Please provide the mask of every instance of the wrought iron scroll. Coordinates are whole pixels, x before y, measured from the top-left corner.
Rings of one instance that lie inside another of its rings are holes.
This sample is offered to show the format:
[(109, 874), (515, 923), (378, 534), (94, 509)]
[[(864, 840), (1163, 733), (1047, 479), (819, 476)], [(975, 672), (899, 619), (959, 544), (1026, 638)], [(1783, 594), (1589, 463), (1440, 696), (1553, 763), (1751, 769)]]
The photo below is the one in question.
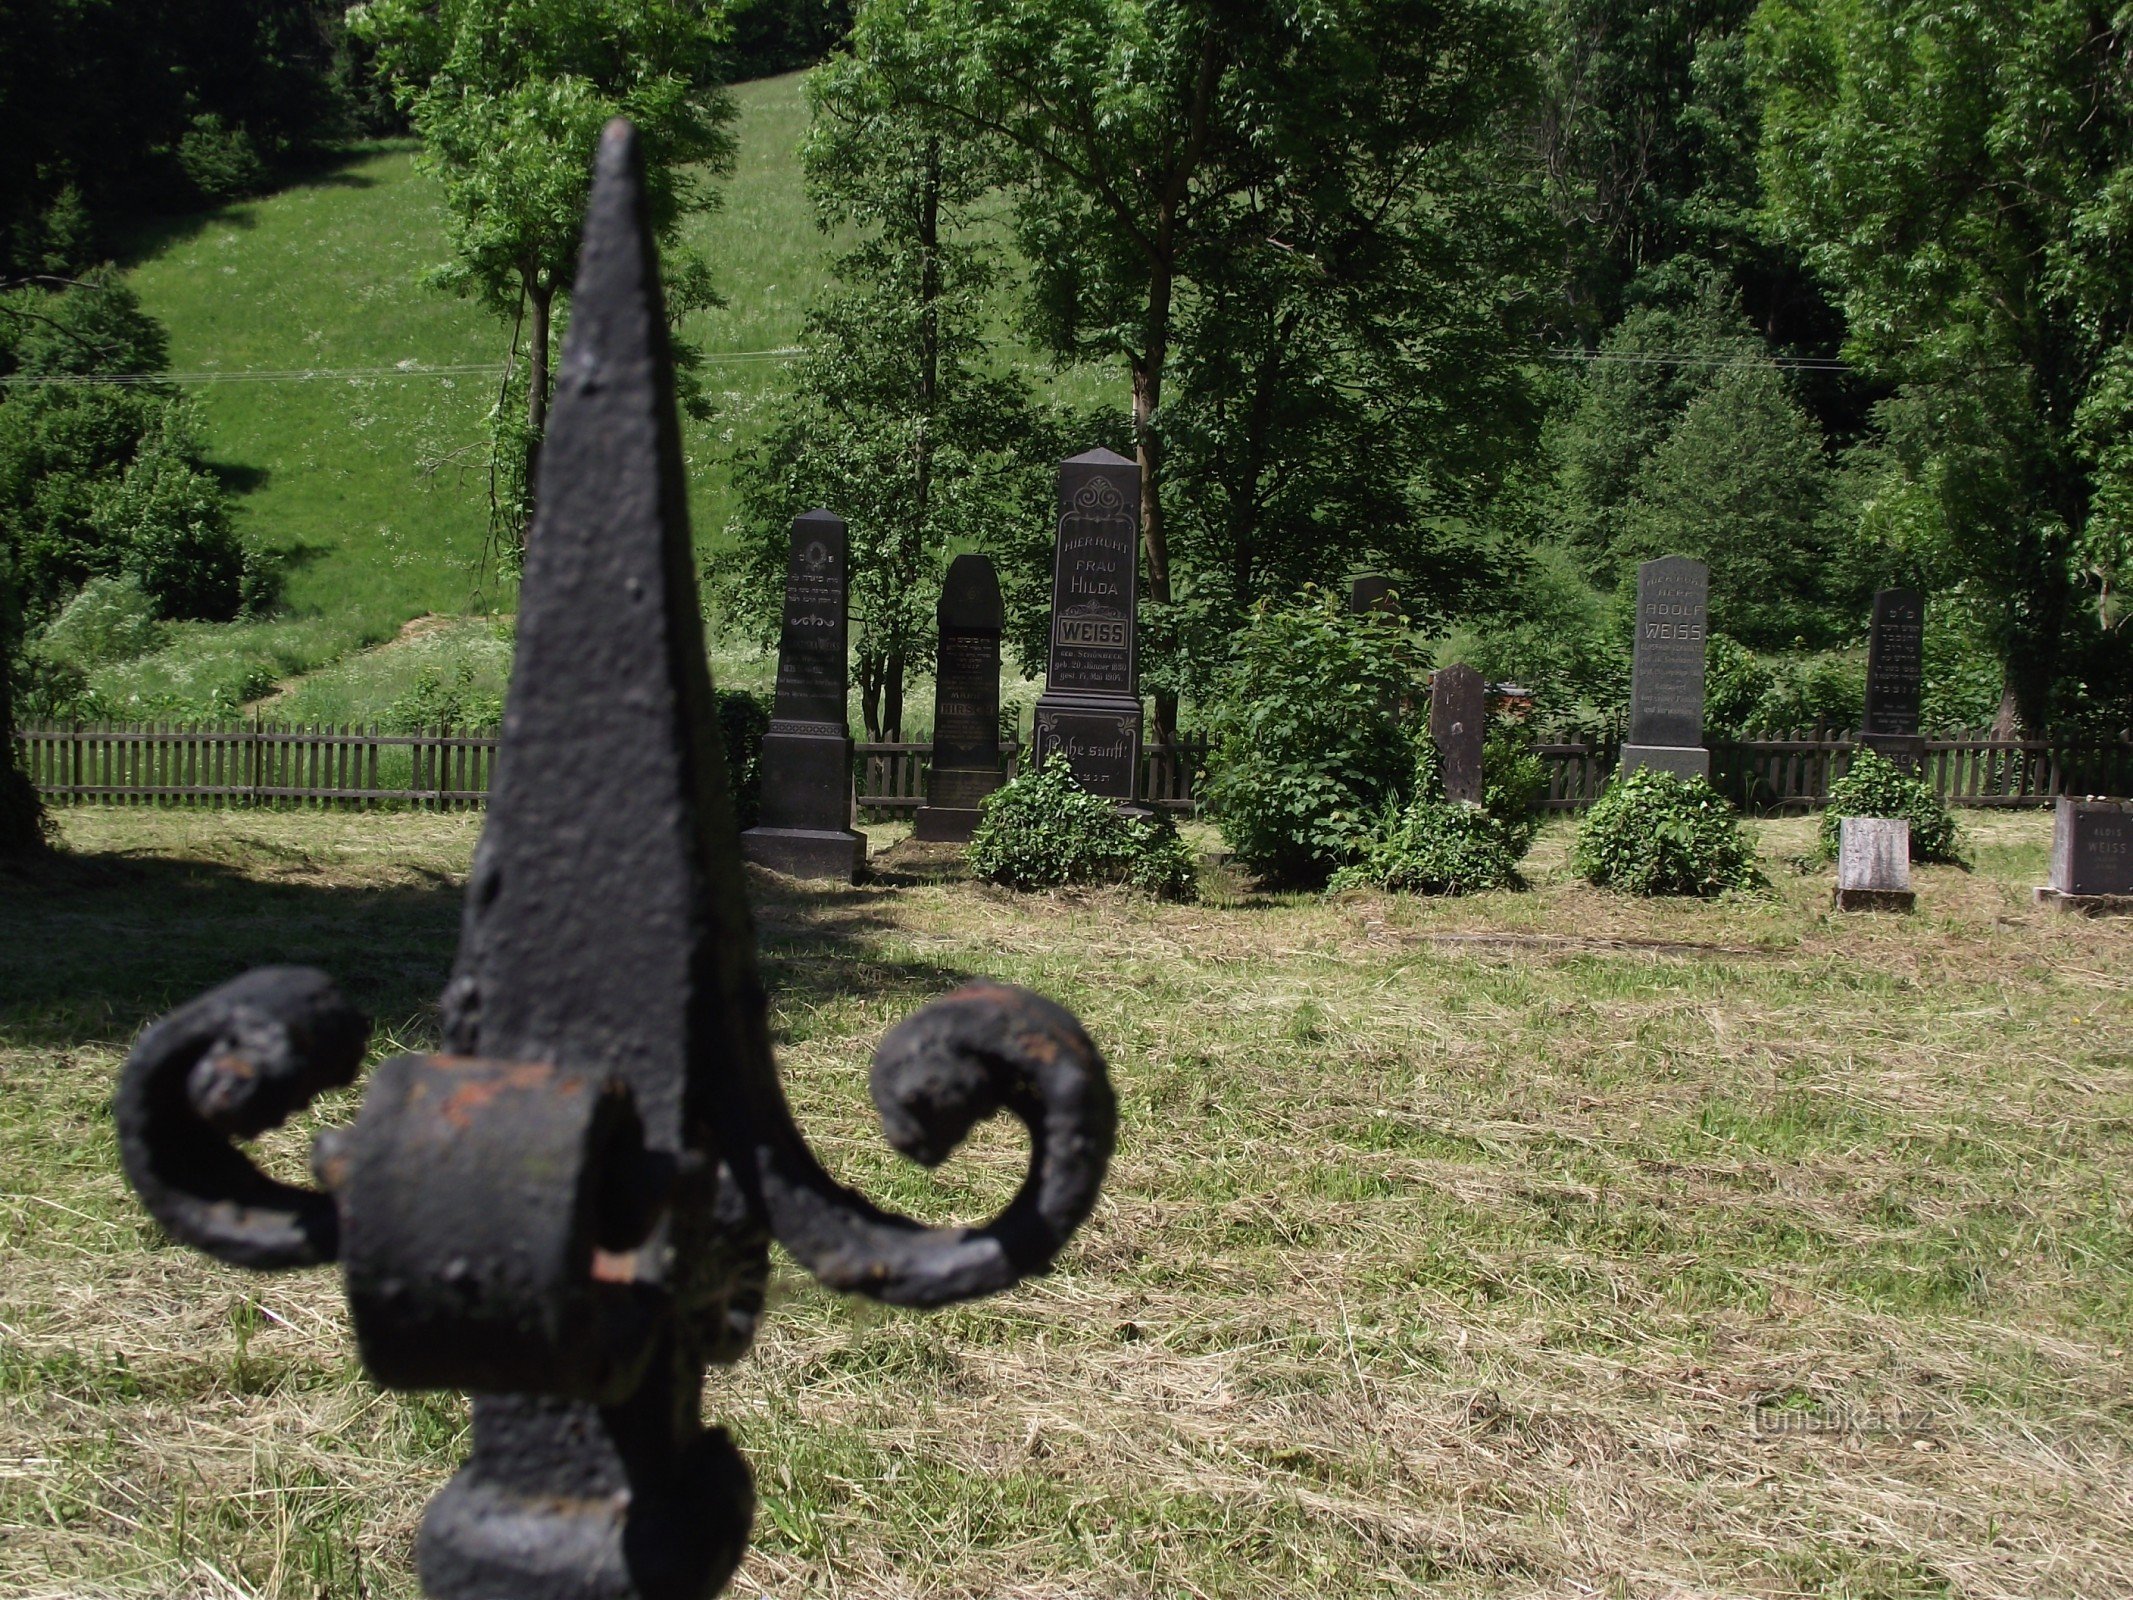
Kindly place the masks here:
[(490, 809), (468, 886), (457, 965), (443, 996), (445, 1051), (380, 1064), (354, 1123), (316, 1140), (313, 1189), (266, 1176), (239, 1147), (357, 1076), (368, 1026), (319, 971), (262, 968), (210, 992), (152, 1025), (127, 1060), (116, 1102), (122, 1160), (135, 1190), (170, 1235), (223, 1261), (265, 1270), (339, 1261), (363, 1362), (388, 1388), (463, 1388), (475, 1394), (472, 1454), (425, 1516), (416, 1561), (433, 1600), (671, 1600), (715, 1594), (741, 1559), (754, 1500), (747, 1467), (725, 1433), (700, 1422), (706, 1367), (738, 1359), (754, 1336), (773, 1237), (827, 1285), (901, 1305), (930, 1306), (997, 1292), (1046, 1268), (1093, 1207), (1112, 1145), (1116, 1110), (1102, 1056), (1070, 1013), (1028, 990), (978, 982), (932, 1003), (889, 1032), (875, 1056), (870, 1087), (888, 1139), (918, 1162), (942, 1161), (979, 1120), (1005, 1110), (1029, 1128), (1030, 1170), (1007, 1210), (979, 1229), (933, 1228), (876, 1207), (825, 1172), (794, 1123), (774, 1068), (699, 619), (666, 326), (635, 132), (618, 121), (603, 136), (522, 587), (518, 645)]

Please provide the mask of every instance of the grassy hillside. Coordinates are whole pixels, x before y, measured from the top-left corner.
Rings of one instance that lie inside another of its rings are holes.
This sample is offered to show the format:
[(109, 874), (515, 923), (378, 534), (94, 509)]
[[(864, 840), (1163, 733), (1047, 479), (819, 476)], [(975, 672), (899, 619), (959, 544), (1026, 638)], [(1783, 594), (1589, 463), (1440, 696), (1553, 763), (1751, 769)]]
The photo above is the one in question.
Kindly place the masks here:
[[(447, 257), (437, 187), (416, 171), (411, 145), (366, 147), (334, 170), (271, 196), (186, 220), (147, 242), (130, 278), (147, 308), (170, 328), (173, 366), (205, 411), (213, 453), (239, 490), (239, 522), (248, 540), (287, 558), (287, 606), (273, 621), (181, 628), (156, 655), (106, 670), (98, 684), (119, 707), (141, 715), (215, 714), (260, 696), (278, 683), (394, 637), (411, 618), (509, 609), (512, 596), (481, 577), (486, 487), (478, 465), (482, 425), (508, 330), (478, 307), (425, 285), (424, 272)], [(740, 86), (740, 161), (717, 213), (696, 222), (691, 241), (708, 256), (728, 304), (691, 322), (723, 414), (688, 436), (693, 507), (700, 538), (714, 536), (729, 516), (726, 461), (785, 367), (764, 353), (792, 345), (831, 246), (813, 226), (794, 160), (807, 117), (797, 74)], [(318, 713), (360, 715), (404, 689), (408, 671), (356, 673), (376, 691), (332, 698)]]

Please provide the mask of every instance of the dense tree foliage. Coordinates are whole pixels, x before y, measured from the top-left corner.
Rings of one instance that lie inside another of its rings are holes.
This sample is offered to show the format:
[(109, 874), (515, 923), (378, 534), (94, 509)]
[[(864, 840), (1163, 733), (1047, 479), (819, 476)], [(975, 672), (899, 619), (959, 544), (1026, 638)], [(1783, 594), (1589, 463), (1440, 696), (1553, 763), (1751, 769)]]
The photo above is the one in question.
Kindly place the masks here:
[(223, 200), (256, 188), (269, 172), (348, 132), (355, 104), (337, 0), (0, 0), (0, 279), (77, 271), (106, 256), (130, 215)]
[(424, 142), (426, 164), (443, 182), (453, 260), (438, 269), (436, 281), (511, 320), (513, 331), (504, 392), (524, 395), (523, 422), (500, 400), (492, 502), (505, 539), (521, 537), (530, 512), (550, 397), (555, 314), (574, 277), (582, 220), (599, 132), (614, 116), (630, 117), (642, 141), (653, 227), (661, 243), (669, 313), (678, 318), (715, 300), (705, 265), (678, 244), (682, 220), (716, 203), (705, 178), (730, 169), (732, 101), (722, 90), (726, 36), (722, 9), (707, 0), (372, 0), (350, 12), (350, 28), (376, 52), (376, 69)]
[[(1768, 125), (1761, 152), (1772, 222), (1841, 293), (1851, 359), (1903, 386), (1879, 411), (1885, 445), (1866, 526), (1942, 587), (1975, 603), (2005, 670), (2004, 723), (2038, 728), (2087, 699), (2122, 726), (2133, 683), (2125, 642), (2096, 639), (2120, 625), (2117, 597), (2130, 570), (2127, 517), (2133, 506), (2133, 14), (2077, 0), (2017, 0), (1990, 6), (1949, 6), (1924, 0), (1768, 0), (1755, 36)], [(2075, 655), (2086, 657), (2095, 676), (2066, 672)]]
[(744, 507), (738, 526), (745, 561), (715, 573), (730, 613), (771, 642), (780, 620), (790, 518), (817, 505), (836, 509), (852, 530), (849, 571), (856, 673), (868, 738), (902, 738), (904, 689), (914, 675), (930, 672), (938, 578), (955, 549), (986, 548), (1010, 577), (1008, 598), (1025, 621), (1049, 603), (1047, 534), (1056, 438), (1016, 377), (991, 370), (988, 296), (1001, 276), (995, 252), (985, 247), (977, 208), (994, 178), (987, 154), (934, 112), (895, 100), (865, 59), (847, 57), (808, 82), (816, 118), (803, 157), (811, 194), (822, 228), (856, 230), (859, 242), (835, 258), (833, 288), (807, 315), (804, 355), (761, 443), (735, 464)]
[[(1181, 643), (1173, 607), (1195, 575), (1180, 563), (1168, 492), (1169, 389), (1180, 361), (1214, 375), (1196, 430), (1195, 487), (1212, 481), (1199, 467), (1220, 454), (1229, 489), (1195, 532), (1210, 554), (1241, 556), (1248, 580), (1254, 568), (1269, 493), (1288, 469), (1324, 467), (1324, 447), (1348, 420), (1365, 420), (1369, 440), (1392, 438), (1383, 374), (1407, 364), (1403, 398), (1423, 391), (1413, 380), (1476, 368), (1485, 387), (1490, 367), (1509, 356), (1499, 323), (1495, 339), (1471, 341), (1467, 329), (1494, 309), (1487, 286), (1460, 306), (1441, 286), (1470, 271), (1469, 236), (1447, 213), (1483, 164), (1461, 171), (1455, 156), (1492, 127), (1526, 64), (1522, 10), (1509, 0), (1036, 0), (1006, 7), (974, 0), (875, 0), (859, 9), (854, 36), (894, 91), (999, 147), (1018, 238), (1027, 262), (1024, 326), (1061, 360), (1114, 360), (1125, 368), (1132, 390), (1134, 448), (1142, 470), (1145, 658), (1156, 690), (1155, 737), (1164, 737), (1181, 685), (1160, 670)], [(1274, 411), (1323, 412), (1330, 385), (1353, 388), (1351, 417), (1313, 417), (1284, 458)], [(1237, 559), (1208, 566), (1209, 576), (1233, 588)], [(1372, 507), (1418, 514), (1401, 500), (1402, 484)], [(1244, 388), (1256, 382), (1264, 399), (1257, 420)], [(1235, 353), (1217, 358), (1213, 341), (1240, 337)], [(1447, 305), (1460, 313), (1440, 329), (1436, 313)], [(1478, 243), (1491, 246), (1501, 229), (1485, 227)]]

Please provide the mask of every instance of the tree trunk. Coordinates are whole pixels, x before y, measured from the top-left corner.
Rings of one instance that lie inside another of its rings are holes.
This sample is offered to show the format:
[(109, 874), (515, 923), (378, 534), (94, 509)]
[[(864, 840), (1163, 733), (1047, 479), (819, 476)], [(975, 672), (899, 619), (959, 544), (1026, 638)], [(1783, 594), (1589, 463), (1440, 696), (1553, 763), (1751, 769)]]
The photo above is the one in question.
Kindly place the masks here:
[[(1140, 469), (1140, 517), (1147, 574), (1146, 599), (1167, 607), (1172, 598), (1165, 525), (1161, 497), (1162, 454), (1152, 419), (1160, 404), (1167, 349), (1172, 279), (1168, 264), (1159, 264), (1151, 276), (1143, 348), (1131, 361), (1132, 411), (1136, 458)], [(1155, 717), (1147, 739), (1151, 745), (1167, 745), (1175, 742), (1178, 700), (1174, 692), (1159, 691), (1154, 695)]]
[[(26, 775), (19, 769), (15, 755), (9, 659), (10, 648), (4, 616), (0, 616), (0, 856), (28, 854), (44, 843), (44, 824), (40, 799)], [(5, 608), (6, 598), (0, 594), (0, 608)]]
[(549, 405), (550, 337), (553, 285), (536, 275), (529, 283), (528, 298), (532, 316), (529, 343), (528, 439), (526, 453), (524, 526), (520, 537), (529, 532), (536, 496), (539, 464)]
[(856, 653), (855, 665), (860, 691), (862, 717), (867, 742), (882, 742), (882, 718), (881, 714), (884, 658), (873, 650), (864, 648)]
[(887, 655), (882, 682), (882, 724), (886, 742), (899, 742), (903, 741), (904, 685), (906, 669), (906, 654), (902, 645), (893, 647)]

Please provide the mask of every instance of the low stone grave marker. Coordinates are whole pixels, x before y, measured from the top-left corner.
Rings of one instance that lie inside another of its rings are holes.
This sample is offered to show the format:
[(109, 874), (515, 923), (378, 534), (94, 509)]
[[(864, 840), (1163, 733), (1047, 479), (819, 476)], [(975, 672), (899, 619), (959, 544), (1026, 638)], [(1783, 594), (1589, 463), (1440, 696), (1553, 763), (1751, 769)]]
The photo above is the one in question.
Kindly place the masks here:
[(1841, 818), (1835, 905), (1840, 910), (1909, 911), (1915, 908), (1915, 894), (1911, 887), (1909, 822), (1900, 818), (1848, 817)]
[(2034, 890), (2036, 902), (2068, 911), (2089, 914), (2133, 914), (2133, 802), (2095, 797), (2078, 799), (2062, 795), (2057, 801), (2049, 883)]

